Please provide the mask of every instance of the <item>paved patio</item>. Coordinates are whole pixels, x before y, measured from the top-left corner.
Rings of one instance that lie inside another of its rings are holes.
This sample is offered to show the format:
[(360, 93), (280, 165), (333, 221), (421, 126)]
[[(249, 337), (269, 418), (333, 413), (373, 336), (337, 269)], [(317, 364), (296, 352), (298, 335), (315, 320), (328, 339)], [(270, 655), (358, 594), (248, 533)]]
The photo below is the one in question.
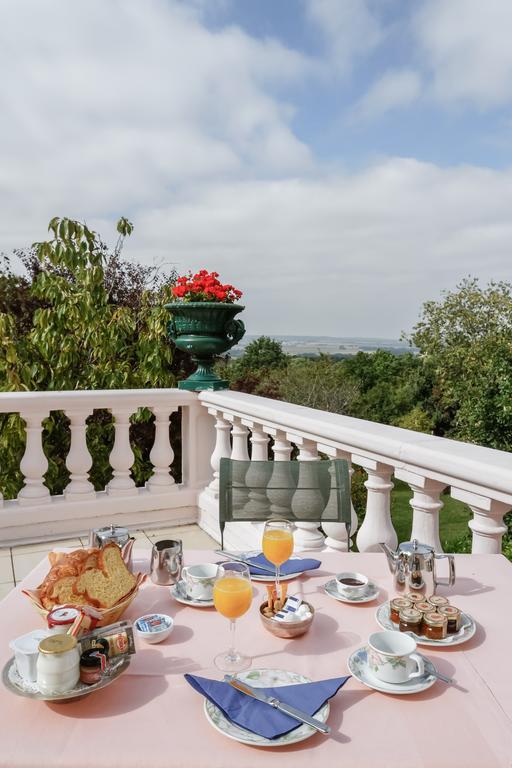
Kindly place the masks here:
[[(79, 537), (65, 540), (47, 541), (30, 545), (0, 548), (0, 600), (35, 567), (52, 549), (66, 547), (76, 548), (87, 546), (87, 537)], [(184, 548), (199, 549), (211, 549), (219, 546), (212, 538), (196, 525), (188, 525), (165, 528), (130, 531), (136, 540), (137, 549), (150, 550), (154, 541), (167, 538), (178, 538), (182, 540)]]

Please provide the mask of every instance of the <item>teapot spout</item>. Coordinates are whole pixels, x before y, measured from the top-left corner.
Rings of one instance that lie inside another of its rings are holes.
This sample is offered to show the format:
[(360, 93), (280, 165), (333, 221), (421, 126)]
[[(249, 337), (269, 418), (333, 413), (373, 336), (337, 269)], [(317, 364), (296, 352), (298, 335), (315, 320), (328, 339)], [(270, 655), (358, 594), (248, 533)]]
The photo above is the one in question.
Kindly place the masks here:
[(385, 542), (381, 542), (379, 545), (385, 554), (386, 554), (389, 568), (392, 574), (396, 573), (398, 559), (398, 555), (392, 550), (389, 547)]

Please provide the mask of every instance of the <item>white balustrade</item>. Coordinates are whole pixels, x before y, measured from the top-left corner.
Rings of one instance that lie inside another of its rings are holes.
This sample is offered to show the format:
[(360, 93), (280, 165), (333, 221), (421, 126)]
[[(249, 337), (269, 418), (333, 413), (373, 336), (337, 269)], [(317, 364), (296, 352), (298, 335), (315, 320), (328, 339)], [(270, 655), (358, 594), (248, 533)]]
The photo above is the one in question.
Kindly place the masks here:
[(67, 411), (66, 415), (70, 421), (71, 445), (66, 461), (66, 466), (70, 473), (70, 481), (64, 492), (66, 499), (71, 500), (75, 499), (82, 500), (95, 498), (94, 487), (88, 477), (88, 473), (92, 466), (92, 458), (87, 447), (86, 434), (86, 420), (89, 415), (87, 411)]
[[(325, 504), (320, 489), (316, 486), (316, 472), (311, 463), (319, 460), (317, 447), (314, 442), (294, 436), (293, 441), (299, 445), (299, 469), (297, 487), (292, 499), (291, 507), (294, 514), (298, 519), (305, 516), (313, 516), (317, 515), (319, 520)], [(311, 522), (295, 522), (296, 530), (294, 535), (295, 549), (301, 551), (322, 549), (324, 545), (324, 537), (320, 531), (317, 523)]]
[(440, 496), (445, 487), (443, 483), (403, 470), (398, 470), (394, 473), (396, 478), (407, 483), (414, 493), (409, 503), (413, 511), (413, 517), (411, 535), (411, 539), (415, 539), (434, 548), (435, 552), (443, 552), (439, 534), (439, 513), (443, 505)]
[(115, 432), (114, 446), (110, 454), (109, 460), (113, 470), (113, 477), (107, 487), (107, 491), (110, 495), (123, 496), (131, 495), (135, 487), (135, 483), (130, 473), (135, 458), (131, 447), (129, 434), (130, 422), (130, 411), (115, 409), (113, 407), (112, 412), (114, 418)]
[(228, 458), (231, 456), (231, 441), (230, 437), (231, 431), (231, 424), (223, 416), (222, 412), (215, 409), (208, 409), (208, 412), (215, 417), (215, 422), (216, 438), (215, 447), (211, 457), (211, 465), (213, 472), (213, 478), (208, 487), (208, 491), (211, 496), (218, 497), (219, 489), (219, 481), (220, 459), (225, 457)]
[(510, 504), (480, 496), (454, 487), (451, 492), (452, 497), (466, 503), (473, 512), (473, 519), (469, 522), (469, 526), (472, 531), (472, 552), (479, 554), (497, 554), (501, 552), (502, 538), (507, 530), (502, 518), (510, 509)]
[(48, 462), (42, 446), (42, 420), (47, 417), (50, 413), (26, 413), (22, 412), (21, 415), (26, 425), (26, 445), (24, 454), (20, 464), (20, 469), (24, 476), (24, 485), (18, 495), (18, 502), (22, 505), (44, 504), (50, 502), (50, 491), (44, 484), (44, 475), (48, 468)]
[(176, 409), (162, 408), (153, 408), (153, 412), (155, 417), (155, 436), (153, 445), (150, 455), (150, 459), (153, 465), (154, 469), (152, 476), (148, 479), (147, 486), (150, 492), (155, 493), (163, 493), (169, 490), (169, 488), (175, 485), (174, 479), (170, 473), (170, 469), (174, 459), (174, 452), (171, 445), (169, 435), (170, 417)]
[(289, 516), (294, 490), (294, 480), (288, 463), (289, 461), (292, 449), (291, 443), (287, 439), (285, 433), (279, 430), (273, 432), (274, 439), (272, 449), (274, 458), (271, 475), (267, 485), (267, 497), (270, 502), (270, 510), (273, 517), (285, 516)]
[(392, 524), (390, 510), (390, 494), (393, 487), (391, 480), (393, 468), (383, 464), (368, 461), (353, 457), (356, 463), (363, 463), (369, 477), (364, 484), (367, 489), (367, 500), (365, 517), (357, 536), (357, 545), (360, 552), (380, 552), (379, 543), (384, 542), (394, 549), (397, 544), (397, 536)]
[(266, 489), (271, 473), (271, 465), (268, 461), (268, 450), (269, 436), (265, 433), (260, 425), (255, 424), (251, 424), (251, 435), (250, 439), (251, 447), (251, 461), (245, 479), (249, 492), (249, 498), (246, 508), (247, 513), (264, 514), (269, 508), (269, 502), (267, 496)]
[[(322, 528), (326, 536), (325, 541), (325, 545), (328, 550), (348, 551), (349, 547), (347, 540), (347, 530), (344, 523), (328, 522), (322, 522)], [(350, 454), (346, 452), (326, 446), (319, 446), (320, 451), (327, 454), (331, 458), (335, 458), (347, 461), (349, 466), (349, 476), (351, 481), (354, 471), (351, 462)], [(354, 536), (358, 527), (358, 519), (351, 499), (351, 526), (350, 537)], [(333, 505), (338, 503), (336, 499), (330, 498), (328, 503)], [(338, 494), (332, 489), (331, 496)]]

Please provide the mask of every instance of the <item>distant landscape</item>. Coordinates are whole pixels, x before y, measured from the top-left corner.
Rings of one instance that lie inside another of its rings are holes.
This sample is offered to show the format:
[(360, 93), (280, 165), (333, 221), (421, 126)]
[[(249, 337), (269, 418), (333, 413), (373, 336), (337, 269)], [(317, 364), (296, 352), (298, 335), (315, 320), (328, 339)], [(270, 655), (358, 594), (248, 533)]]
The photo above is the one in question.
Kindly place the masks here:
[[(338, 359), (342, 359), (354, 356), (359, 352), (373, 353), (379, 349), (388, 351), (396, 355), (402, 355), (408, 352), (418, 352), (406, 342), (394, 339), (354, 337), (307, 336), (274, 335), (270, 337), (281, 343), (283, 352), (291, 356), (308, 357), (316, 357), (323, 353)], [(258, 337), (257, 335), (246, 335), (240, 343), (230, 351), (231, 356), (236, 358), (242, 355), (248, 345)]]

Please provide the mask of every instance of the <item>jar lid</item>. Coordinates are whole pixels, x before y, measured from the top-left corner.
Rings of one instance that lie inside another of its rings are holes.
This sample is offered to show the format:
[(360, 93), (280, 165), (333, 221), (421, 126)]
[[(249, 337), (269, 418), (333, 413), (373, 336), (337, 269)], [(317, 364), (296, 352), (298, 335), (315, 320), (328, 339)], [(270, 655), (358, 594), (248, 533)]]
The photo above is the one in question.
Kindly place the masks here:
[(62, 634), (57, 635), (53, 635), (42, 640), (39, 644), (39, 652), (46, 654), (58, 654), (67, 652), (76, 648), (77, 644), (76, 638), (70, 635)]
[(80, 658), (80, 664), (81, 666), (93, 669), (102, 667), (102, 662), (101, 655), (97, 649), (90, 649), (83, 653)]
[(48, 627), (73, 624), (79, 615), (79, 611), (75, 608), (71, 607), (59, 607), (50, 611), (47, 617)]
[(438, 595), (433, 595), (428, 598), (428, 602), (437, 607), (437, 606), (441, 606), (448, 605), (449, 601), (446, 597)]
[(409, 623), (418, 623), (422, 620), (422, 615), (420, 611), (419, 611), (414, 608), (405, 608), (400, 611), (399, 616), (400, 620)]
[(432, 612), (433, 607), (430, 603), (426, 601), (424, 601), (416, 603), (415, 608), (423, 613), (430, 612)]
[(412, 606), (412, 602), (407, 598), (399, 597), (391, 600), (391, 603), (393, 607), (400, 608), (408, 608)]
[(425, 623), (432, 626), (442, 626), (447, 620), (446, 616), (440, 613), (436, 612), (432, 612), (430, 613), (426, 613), (423, 618)]
[(454, 606), (448, 605), (444, 606), (439, 606), (438, 611), (440, 614), (453, 617), (458, 616), (460, 613), (460, 609)]
[(415, 603), (421, 602), (425, 600), (425, 596), (423, 594), (419, 593), (409, 593), (405, 596), (410, 602)]

